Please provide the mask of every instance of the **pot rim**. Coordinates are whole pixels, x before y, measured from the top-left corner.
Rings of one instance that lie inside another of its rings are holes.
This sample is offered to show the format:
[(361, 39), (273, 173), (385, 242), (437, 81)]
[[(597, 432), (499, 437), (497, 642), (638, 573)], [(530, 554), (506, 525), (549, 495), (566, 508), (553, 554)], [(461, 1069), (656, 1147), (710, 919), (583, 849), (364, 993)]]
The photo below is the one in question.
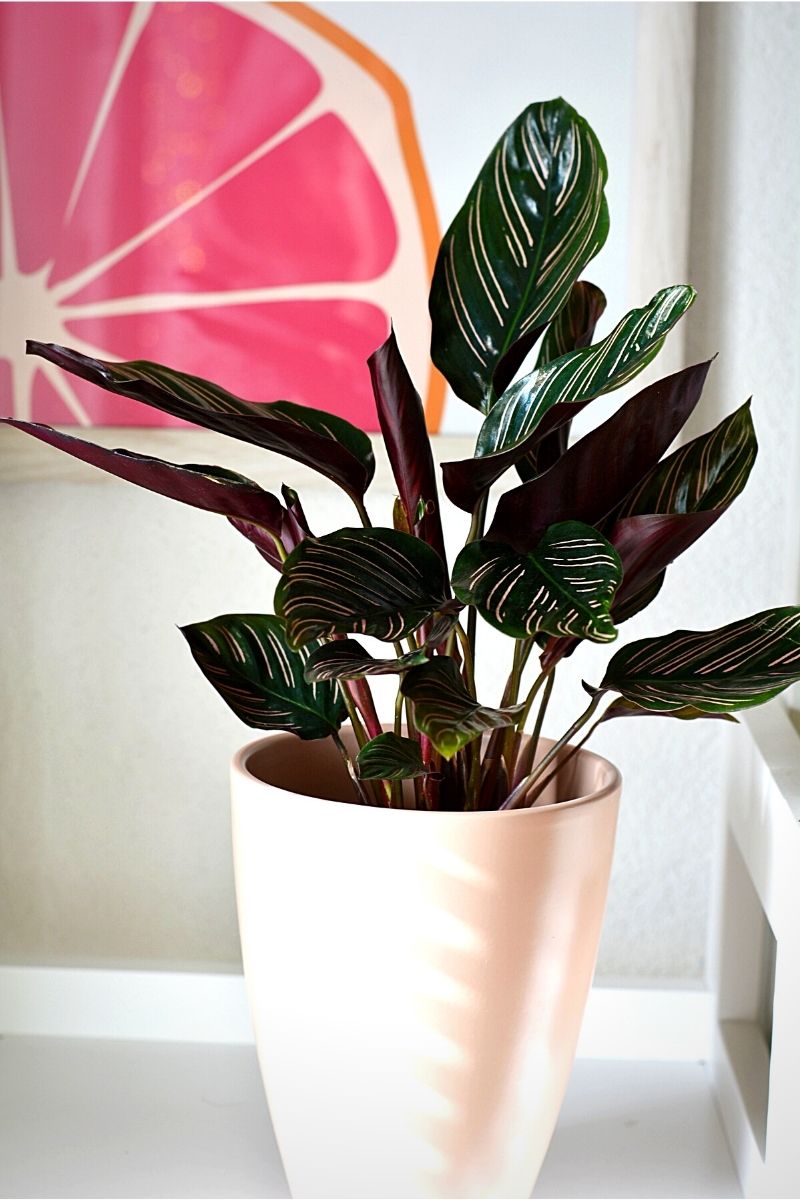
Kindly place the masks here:
[[(327, 805), (341, 805), (350, 810), (397, 814), (424, 814), (428, 816), (470, 818), (519, 818), (526, 814), (561, 811), (600, 801), (621, 792), (622, 782), (621, 773), (614, 763), (593, 751), (581, 748), (576, 756), (595, 760), (604, 766), (609, 773), (608, 782), (601, 788), (582, 796), (559, 802), (514, 809), (464, 810), (434, 810), (410, 808), (392, 808), (375, 805), (356, 804), (317, 796), (301, 791), (292, 794), (299, 798)], [(268, 783), (249, 770), (248, 763), (252, 757), (278, 738), (295, 738), (293, 734), (280, 731), (274, 731), (244, 745), (234, 754), (231, 764), (232, 775), (242, 780), (284, 792), (290, 791), (278, 785)], [(553, 739), (542, 739), (551, 743)], [(565, 750), (572, 748), (566, 745)]]

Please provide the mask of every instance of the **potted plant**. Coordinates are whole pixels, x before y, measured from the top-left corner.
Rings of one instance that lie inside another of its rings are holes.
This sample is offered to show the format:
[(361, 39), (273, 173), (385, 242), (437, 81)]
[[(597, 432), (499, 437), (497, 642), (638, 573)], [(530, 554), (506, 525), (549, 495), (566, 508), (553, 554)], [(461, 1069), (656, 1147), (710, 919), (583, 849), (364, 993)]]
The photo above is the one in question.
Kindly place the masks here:
[[(375, 526), (365, 498), (375, 468), (369, 437), (343, 419), (284, 401), (246, 402), (214, 384), (153, 363), (104, 363), (59, 346), (30, 342), (27, 349), (112, 392), (299, 461), (329, 477), (354, 503), (352, 527), (311, 533), (299, 495), (284, 486), (281, 500), (238, 474), (214, 466), (182, 465), (92, 445), (45, 426), (14, 420), (7, 423), (123, 479), (226, 517), (279, 574), (274, 614), (223, 615), (182, 628), (192, 655), (210, 682), (244, 723), (270, 733), (242, 750), (233, 765), (234, 844), (244, 962), (266, 1088), (292, 1194), (338, 1196), (528, 1196), (557, 1117), (594, 965), (611, 863), (620, 779), (615, 767), (581, 747), (600, 722), (634, 715), (732, 719), (733, 711), (768, 700), (800, 677), (800, 608), (779, 607), (710, 631), (684, 630), (627, 644), (614, 655), (573, 724), (554, 742), (540, 736), (557, 666), (585, 641), (608, 642), (659, 593), (668, 565), (720, 518), (746, 483), (757, 450), (748, 402), (708, 433), (667, 453), (699, 399), (710, 362), (690, 366), (641, 390), (597, 428), (570, 444), (570, 422), (588, 403), (636, 377), (695, 299), (691, 286), (669, 286), (593, 342), (605, 301), (600, 289), (578, 276), (607, 239), (606, 160), (589, 124), (561, 99), (527, 107), (499, 139), (441, 244), (431, 288), (432, 358), (457, 395), (484, 416), (473, 457), (443, 464), (443, 492), (472, 518), (467, 542), (448, 567), (433, 457), (421, 405), (393, 333), (369, 360), (376, 406), (398, 493), (392, 513)], [(510, 671), (504, 693), (492, 707), (477, 699), (474, 668), (480, 617), (508, 636)], [(375, 674), (397, 677), (393, 721), (382, 724), (368, 683)], [(490, 488), (513, 468), (519, 477), (489, 513)]]

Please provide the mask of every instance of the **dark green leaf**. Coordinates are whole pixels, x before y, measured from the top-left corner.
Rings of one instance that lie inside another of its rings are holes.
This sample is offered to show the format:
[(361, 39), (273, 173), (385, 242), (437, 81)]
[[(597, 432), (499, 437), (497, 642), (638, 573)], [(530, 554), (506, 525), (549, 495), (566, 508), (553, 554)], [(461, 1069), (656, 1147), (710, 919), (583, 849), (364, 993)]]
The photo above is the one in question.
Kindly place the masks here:
[(606, 308), (606, 297), (600, 288), (587, 281), (578, 281), (573, 286), (565, 305), (550, 323), (542, 341), (537, 361), (537, 367), (542, 367), (554, 360), (567, 354), (590, 346), (596, 325)]
[[(664, 581), (666, 568), (712, 526), (745, 485), (756, 455), (757, 447), (748, 402), (709, 433), (702, 435), (654, 466), (618, 509), (620, 516), (607, 535), (619, 553), (623, 567), (623, 581), (612, 606), (612, 616), (617, 625), (644, 610), (658, 594)], [(542, 668), (549, 668), (573, 650), (578, 642), (567, 645), (552, 638), (541, 657)]]
[(724, 508), (734, 500), (745, 486), (757, 454), (757, 443), (748, 401), (710, 432), (694, 439), (655, 466), (624, 501), (619, 512), (619, 517), (643, 514), (690, 513)]
[(641, 707), (653, 711), (671, 711), (689, 706), (703, 712), (728, 712), (764, 703), (800, 678), (800, 607), (785, 607), (766, 611), (711, 631), (678, 631), (669, 635), (638, 641), (622, 648), (611, 660), (601, 688), (616, 691)]
[(427, 660), (427, 652), (423, 649), (390, 659), (376, 659), (367, 652), (362, 645), (351, 638), (337, 641), (327, 642), (311, 653), (306, 663), (305, 678), (312, 681), (326, 680), (353, 679), (375, 675), (399, 674)]
[(275, 597), (276, 612), (285, 619), (290, 643), (297, 647), (317, 638), (338, 633), (367, 634), (390, 642), (410, 634), (445, 603), (448, 587), (444, 565), (433, 549), (420, 539), (389, 528), (346, 528), (319, 538), (306, 538), (287, 559)]
[(70, 348), (30, 341), (26, 344), (28, 353), (36, 354), (112, 393), (128, 397), (192, 423), (280, 453), (322, 473), (352, 495), (362, 497), (374, 475), (375, 463), (370, 441), (366, 434), (342, 418), (307, 407), (283, 401), (267, 404), (250, 403), (201, 378), (176, 371), (162, 365), (143, 361), (114, 363), (87, 357)]
[(511, 544), (521, 552), (533, 548), (547, 527), (565, 520), (577, 520), (597, 527), (618, 505), (659, 460), (691, 414), (698, 400), (710, 365), (709, 361), (686, 369), (648, 386), (622, 406), (611, 418), (576, 442), (546, 474), (502, 494), (486, 537)]
[(380, 425), (393, 473), (410, 527), (414, 533), (433, 547), (442, 560), (446, 562), (434, 462), (422, 404), (401, 355), (392, 329), (386, 342), (369, 357), (368, 362)]
[(549, 528), (533, 551), (521, 555), (505, 544), (483, 540), (470, 542), (458, 557), (454, 568), (453, 585), (457, 596), (466, 603), (475, 604), (484, 618), (501, 631), (516, 638), (526, 638), (542, 632), (564, 637), (576, 636), (606, 642), (616, 638), (616, 630), (609, 614), (614, 594), (622, 578), (620, 559), (613, 547), (593, 528), (574, 522), (566, 522)]
[(408, 779), (423, 775), (425, 771), (419, 742), (388, 732), (377, 736), (365, 744), (359, 752), (356, 761), (357, 776), (363, 780), (397, 780)]
[(433, 330), (432, 357), (459, 397), (486, 412), (494, 399), (493, 378), (496, 368), (514, 342), (553, 317), (564, 304), (575, 279), (603, 245), (608, 231), (608, 214), (603, 192), (607, 171), (603, 151), (586, 121), (561, 98), (529, 106), (507, 129), (485, 163), (465, 203), (445, 235), (436, 262), (430, 300)]
[(669, 331), (695, 299), (695, 291), (688, 286), (680, 285), (659, 291), (646, 307), (631, 311), (605, 339), (595, 345), (568, 353), (548, 363), (509, 387), (485, 419), (476, 443), (475, 458), (443, 465), (444, 488), (452, 502), (471, 512), (480, 495), (512, 465), (527, 455), (540, 437), (539, 431), (543, 416), (556, 405), (584, 403), (621, 386), (634, 377), (654, 358)]
[[(601, 290), (588, 281), (579, 281), (574, 285), (567, 303), (549, 326), (538, 357), (537, 366), (541, 367), (563, 355), (591, 345), (596, 325), (606, 308), (606, 298)], [(523, 482), (534, 478), (554, 464), (568, 448), (571, 420), (567, 420), (542, 437), (541, 428), (533, 450), (516, 463), (516, 470)]]
[(683, 720), (714, 719), (737, 723), (737, 718), (730, 713), (720, 712), (706, 712), (690, 706), (686, 706), (665, 712), (652, 710), (644, 708), (632, 701), (619, 697), (606, 710), (598, 724), (614, 719), (636, 716), (667, 717)]
[(448, 760), (461, 748), (488, 730), (513, 724), (521, 714), (524, 705), (511, 705), (498, 709), (483, 707), (465, 688), (458, 669), (451, 658), (440, 656), (423, 665), (414, 668), (404, 676), (400, 691), (413, 701), (415, 721), (419, 729), (430, 738), (436, 749)]
[(287, 643), (282, 622), (276, 616), (256, 615), (224, 615), (211, 620), (186, 626), (181, 630), (200, 669), (232, 710), (248, 725), (256, 728), (291, 732), (303, 739), (318, 739), (328, 736), (339, 728), (346, 716), (346, 709), (335, 685), (326, 682), (310, 683), (303, 677), (309, 650), (294, 651)]

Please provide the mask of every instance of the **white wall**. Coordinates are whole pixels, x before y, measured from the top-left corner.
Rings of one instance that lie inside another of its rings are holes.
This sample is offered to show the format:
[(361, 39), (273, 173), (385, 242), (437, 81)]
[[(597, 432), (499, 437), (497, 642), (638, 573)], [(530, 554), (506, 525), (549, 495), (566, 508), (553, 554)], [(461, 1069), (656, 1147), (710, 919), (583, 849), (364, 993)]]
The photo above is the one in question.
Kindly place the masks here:
[[(4, 718), (0, 735), (0, 959), (11, 961), (230, 964), (238, 955), (228, 844), (227, 758), (249, 735), (198, 676), (175, 626), (219, 613), (267, 608), (273, 581), (251, 549), (219, 520), (77, 470), (41, 481), (45, 452), (19, 451), (8, 435), (0, 440), (0, 455), (8, 455), (0, 498), (0, 543), (6, 580), (0, 641)], [(698, 142), (690, 277), (703, 294), (690, 327), (690, 360), (719, 350), (706, 426), (754, 392), (763, 453), (749, 494), (702, 544), (672, 569), (666, 591), (626, 636), (640, 637), (684, 624), (715, 625), (768, 602), (789, 601), (779, 577), (790, 532), (782, 505), (789, 492), (798, 417), (797, 303), (793, 287), (797, 240), (797, 11), (792, 5), (700, 5)], [(443, 225), (448, 221), (493, 141), (514, 113), (532, 99), (562, 93), (590, 118), (610, 157), (612, 233), (592, 275), (608, 292), (611, 321), (627, 307), (628, 225), (636, 4), (323, 4), (321, 8), (381, 52), (409, 83)], [(600, 731), (596, 747), (619, 761), (626, 781), (618, 849), (599, 970), (606, 976), (702, 976), (712, 855), (726, 729), (653, 721)], [(275, 459), (233, 461), (220, 438), (218, 457), (273, 486), (283, 478), (298, 485), (320, 530), (351, 519), (346, 501), (309, 475)], [(591, 649), (568, 664), (560, 683), (550, 731), (577, 711), (579, 677), (597, 680), (608, 654)], [(482, 632), (483, 676), (492, 699), (500, 692), (500, 671), (494, 666), (502, 635)], [(386, 512), (391, 489), (379, 480), (371, 507)], [(162, 452), (177, 461), (204, 460), (173, 448)], [(455, 515), (448, 530), (454, 545), (462, 524)]]

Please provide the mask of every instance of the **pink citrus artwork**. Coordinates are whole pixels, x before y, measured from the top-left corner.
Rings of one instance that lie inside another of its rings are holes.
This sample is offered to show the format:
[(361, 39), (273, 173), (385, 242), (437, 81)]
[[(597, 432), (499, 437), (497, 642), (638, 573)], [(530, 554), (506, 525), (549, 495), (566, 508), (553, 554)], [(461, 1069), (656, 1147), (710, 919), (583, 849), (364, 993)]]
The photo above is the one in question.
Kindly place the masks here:
[(304, 4), (110, 3), (5, 3), (0, 6), (0, 414), (59, 425), (179, 425), (175, 419), (97, 389), (23, 353), (25, 338), (66, 344), (96, 358), (151, 359), (213, 380), (250, 401), (290, 400), (331, 411), (371, 431), (378, 427), (365, 359), (386, 338), (391, 320), (435, 431), (440, 420), (444, 385), (428, 361), (427, 290), (439, 234), (405, 89), (388, 67), (338, 27)]

